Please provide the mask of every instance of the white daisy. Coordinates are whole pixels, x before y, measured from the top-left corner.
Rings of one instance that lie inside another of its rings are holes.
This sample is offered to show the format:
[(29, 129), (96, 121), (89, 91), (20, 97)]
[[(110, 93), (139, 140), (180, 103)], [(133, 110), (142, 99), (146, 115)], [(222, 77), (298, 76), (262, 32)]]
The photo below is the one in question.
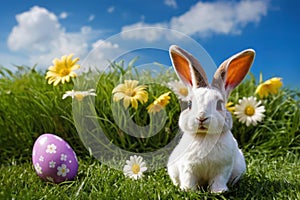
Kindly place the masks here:
[(143, 175), (143, 171), (144, 173), (147, 169), (146, 165), (141, 156), (139, 156), (133, 155), (135, 156), (130, 156), (130, 160), (126, 160), (126, 164), (123, 169), (124, 175), (133, 179), (137, 180), (137, 179), (142, 177)]
[(168, 83), (167, 82), (167, 86), (169, 86), (171, 90), (175, 93), (178, 98), (183, 101), (187, 101), (189, 100), (188, 97), (188, 88), (180, 81), (172, 81)]
[(87, 91), (73, 91), (75, 90), (69, 91), (65, 91), (67, 92), (63, 95), (62, 99), (64, 99), (68, 97), (71, 97), (72, 99), (76, 98), (78, 101), (82, 101), (84, 97), (89, 96), (96, 96), (95, 90), (93, 89), (91, 89)]
[(253, 97), (247, 97), (249, 98), (243, 97), (244, 98), (239, 100), (239, 104), (236, 105), (234, 114), (236, 115), (240, 122), (245, 123), (246, 123), (246, 126), (249, 126), (250, 124), (255, 125), (262, 120), (264, 116), (265, 108), (262, 104), (261, 106), (261, 101), (257, 101), (255, 97), (251, 96)]
[(70, 170), (69, 170), (65, 164), (61, 164), (63, 165), (57, 167), (58, 172), (57, 173), (58, 177), (59, 176), (65, 177), (67, 174), (67, 172), (68, 174)]

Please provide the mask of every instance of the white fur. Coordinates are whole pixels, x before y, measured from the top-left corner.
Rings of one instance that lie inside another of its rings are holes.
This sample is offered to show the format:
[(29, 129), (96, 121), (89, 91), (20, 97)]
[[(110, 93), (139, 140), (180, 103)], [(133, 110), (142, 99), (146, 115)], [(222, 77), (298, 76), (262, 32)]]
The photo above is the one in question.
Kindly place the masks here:
[[(231, 126), (231, 116), (225, 108), (225, 100), (222, 95), (217, 89), (209, 88), (198, 88), (192, 90), (191, 98), (192, 102), (192, 109), (188, 108), (181, 113), (179, 120), (179, 126), (184, 133), (179, 143), (170, 156), (168, 163), (168, 172), (173, 183), (184, 190), (191, 189), (195, 189), (199, 186), (208, 186), (211, 192), (220, 193), (228, 190), (227, 184), (230, 183), (234, 184), (244, 172), (246, 168), (244, 157), (242, 153), (239, 149), (236, 141), (230, 131)], [(208, 117), (204, 124), (209, 130), (198, 131), (200, 121), (196, 119), (200, 117)], [(216, 103), (219, 99), (223, 101), (223, 107), (221, 111), (216, 110)]]
[(226, 101), (231, 91), (244, 79), (252, 64), (256, 52), (250, 48), (232, 56), (221, 64), (215, 73), (211, 85), (209, 84), (204, 70), (198, 60), (189, 53), (174, 44), (170, 48), (170, 55), (174, 69), (180, 79), (189, 89), (189, 95), (192, 106), (183, 111), (180, 115), (179, 122), (179, 127), (183, 131), (183, 135), (179, 143), (170, 155), (168, 162), (168, 172), (174, 184), (180, 186), (182, 190), (195, 189), (199, 186), (208, 186), (209, 191), (217, 193), (223, 192), (228, 190), (228, 184), (235, 184), (246, 170), (246, 166), (244, 156), (230, 130), (232, 127), (232, 118), (230, 113), (225, 108)]

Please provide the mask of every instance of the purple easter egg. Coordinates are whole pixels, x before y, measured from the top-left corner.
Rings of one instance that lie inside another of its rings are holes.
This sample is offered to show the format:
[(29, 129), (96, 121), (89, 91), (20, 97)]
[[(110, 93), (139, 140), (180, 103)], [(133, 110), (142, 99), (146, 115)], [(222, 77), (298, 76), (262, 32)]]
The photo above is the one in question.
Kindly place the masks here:
[(33, 148), (32, 155), (32, 159), (35, 170), (38, 176), (42, 179), (49, 182), (58, 183), (69, 180), (73, 180), (77, 174), (78, 168), (78, 161), (75, 153), (68, 143), (61, 138), (55, 135), (51, 134), (42, 134), (35, 142)]

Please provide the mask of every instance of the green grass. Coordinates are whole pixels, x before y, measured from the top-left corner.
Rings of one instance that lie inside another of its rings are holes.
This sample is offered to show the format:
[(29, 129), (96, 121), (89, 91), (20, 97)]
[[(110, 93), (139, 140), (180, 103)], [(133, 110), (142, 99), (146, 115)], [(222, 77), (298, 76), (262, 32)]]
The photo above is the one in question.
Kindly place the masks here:
[(298, 154), (287, 152), (281, 152), (271, 153), (252, 150), (246, 153), (246, 157), (248, 168), (247, 172), (242, 180), (235, 186), (230, 188), (230, 192), (220, 195), (209, 194), (204, 191), (198, 191), (182, 192), (172, 184), (164, 168), (154, 172), (146, 173), (144, 178), (138, 181), (134, 181), (123, 176), (122, 172), (112, 169), (100, 164), (97, 160), (89, 157), (81, 157), (79, 161), (79, 173), (75, 180), (70, 182), (62, 183), (58, 185), (42, 182), (35, 173), (30, 160), (24, 163), (13, 160), (11, 162), (1, 166), (0, 188), (0, 199), (54, 199), (59, 196), (62, 199), (269, 199), (300, 199), (300, 163)]
[[(263, 122), (256, 126), (247, 127), (239, 122), (234, 117), (234, 125), (233, 132), (245, 154), (247, 165), (247, 171), (242, 180), (227, 193), (220, 195), (210, 194), (203, 190), (184, 192), (173, 186), (165, 169), (161, 169), (146, 173), (143, 179), (136, 181), (125, 178), (122, 172), (108, 167), (89, 155), (79, 138), (72, 118), (72, 99), (61, 100), (64, 91), (73, 89), (73, 83), (56, 86), (48, 85), (44, 78), (45, 72), (20, 67), (18, 73), (12, 73), (5, 69), (1, 69), (0, 92), (0, 199), (56, 199), (59, 195), (60, 199), (300, 199), (300, 162), (299, 158), (300, 140), (300, 91), (293, 89), (283, 88), (278, 94), (269, 97), (262, 101), (266, 108), (266, 116)], [(67, 182), (56, 185), (41, 181), (35, 172), (31, 162), (31, 153), (34, 142), (38, 136), (47, 132), (59, 135), (71, 145), (79, 157), (79, 167), (78, 174), (74, 181)], [(104, 73), (94, 79), (98, 81), (97, 89), (96, 108), (101, 127), (109, 132), (119, 133), (111, 115), (111, 91), (116, 84), (125, 79), (143, 77), (138, 79), (146, 83), (153, 79), (170, 80), (176, 76), (170, 71), (155, 77), (146, 72), (140, 74), (128, 73), (131, 69), (125, 70), (122, 63), (118, 63), (111, 72)], [(108, 135), (114, 143), (125, 149), (137, 152), (147, 152), (165, 145), (175, 136), (172, 131), (177, 129), (177, 120), (180, 109), (177, 100), (172, 100), (171, 105), (168, 109), (168, 132), (163, 131), (147, 143), (123, 134), (123, 138), (120, 138), (120, 134)], [(252, 96), (258, 83), (252, 76), (233, 92), (230, 100), (236, 103), (242, 96)], [(153, 95), (150, 99), (152, 100), (164, 91), (169, 91), (164, 86), (154, 85), (148, 89)], [(132, 109), (130, 112), (136, 115), (136, 123), (144, 123), (148, 120), (142, 111), (135, 113)], [(157, 147), (157, 140), (161, 141)]]

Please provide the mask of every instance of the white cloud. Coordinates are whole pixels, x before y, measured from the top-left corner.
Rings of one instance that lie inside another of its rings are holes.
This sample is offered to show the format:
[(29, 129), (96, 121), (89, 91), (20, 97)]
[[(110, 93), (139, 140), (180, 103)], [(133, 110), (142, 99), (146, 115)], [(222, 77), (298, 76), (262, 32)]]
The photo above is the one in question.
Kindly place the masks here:
[(66, 19), (68, 17), (68, 13), (66, 12), (62, 12), (61, 14), (60, 12), (59, 18), (62, 19)]
[(242, 28), (249, 23), (255, 23), (259, 22), (262, 17), (267, 14), (267, 1), (246, 1), (234, 2), (219, 1), (215, 2), (199, 2), (194, 6), (187, 12), (180, 16), (172, 18), (170, 22), (170, 28), (178, 30), (183, 32), (189, 35), (205, 36), (213, 34), (238, 34), (242, 32)]
[(110, 6), (107, 10), (108, 13), (110, 13), (114, 12), (115, 8), (114, 6)]
[[(235, 2), (237, 1), (226, 1), (218, 0), (220, 1), (208, 2), (198, 2), (182, 15), (171, 18), (169, 22), (165, 23), (147, 24), (143, 22), (139, 22), (131, 25), (124, 26), (121, 31), (127, 31), (135, 28), (156, 27), (163, 27), (173, 29), (175, 30), (191, 36), (205, 37), (218, 34), (228, 35), (231, 34), (241, 34), (244, 27), (250, 23), (258, 23), (261, 19), (261, 18), (267, 14), (268, 6), (268, 1), (260, 0), (256, 0), (250, 1), (250, 0)], [(131, 38), (143, 39), (147, 41), (152, 41), (157, 39), (162, 36), (161, 31), (153, 29), (150, 33), (142, 29), (139, 31), (133, 31), (131, 36), (126, 33), (126, 37)]]
[(97, 68), (97, 70), (103, 71), (110, 65), (110, 61), (114, 61), (121, 53), (122, 50), (118, 44), (110, 41), (106, 41), (102, 39), (98, 40), (92, 44), (92, 49), (83, 62), (84, 66), (84, 67), (79, 70), (79, 72), (83, 72), (88, 70), (89, 69), (93, 69)]
[[(161, 23), (152, 24), (148, 24), (141, 22), (139, 22), (134, 24), (122, 27), (122, 36), (127, 39), (143, 39), (149, 42), (150, 42), (154, 41), (163, 36), (165, 36), (163, 31), (159, 28), (167, 28), (168, 26), (167, 24)], [(147, 27), (157, 27), (157, 29), (146, 29), (144, 28), (149, 28)], [(130, 33), (126, 32), (129, 31), (130, 31)], [(135, 28), (135, 31), (131, 31), (134, 30)]]
[(59, 36), (62, 31), (59, 23), (58, 22), (57, 18), (54, 14), (49, 12), (46, 9), (36, 6), (30, 9), (30, 11), (17, 15), (16, 18), (18, 25), (14, 27), (8, 38), (8, 47), (12, 50), (16, 51), (20, 50), (41, 51), (46, 51), (49, 49), (44, 44), (49, 41), (55, 40)]
[(93, 21), (95, 17), (95, 15), (91, 14), (88, 19), (89, 22)]
[(92, 44), (93, 49), (98, 48), (100, 46), (103, 48), (111, 49), (109, 48), (116, 49), (120, 47), (118, 46), (120, 45), (116, 44), (111, 43), (113, 42), (107, 41), (101, 39), (99, 40), (98, 40)]
[(262, 16), (266, 15), (267, 14), (268, 6), (268, 1), (242, 1), (236, 8), (236, 14), (239, 21), (243, 26), (244, 22), (245, 24), (249, 22), (259, 22)]
[(68, 33), (62, 32), (56, 40), (50, 41), (48, 43), (49, 47), (48, 51), (44, 53), (34, 54), (30, 54), (30, 62), (33, 63), (37, 63), (42, 66), (46, 67), (49, 66), (54, 58), (59, 58), (63, 55), (73, 53), (75, 54), (75, 57), (79, 57), (81, 58), (85, 56), (87, 54), (89, 47), (87, 40), (87, 39), (89, 32), (86, 32), (90, 29), (86, 27), (83, 27), (80, 32), (76, 33)]
[(91, 27), (82, 27), (80, 31), (76, 32), (66, 32), (59, 22), (56, 15), (44, 8), (35, 6), (30, 9), (30, 10), (17, 15), (16, 18), (18, 23), (12, 30), (8, 38), (8, 46), (10, 50), (24, 55), (28, 57), (26, 63), (22, 63), (20, 64), (30, 65), (37, 64), (41, 67), (47, 67), (51, 65), (53, 58), (60, 57), (65, 54), (74, 53), (76, 57), (83, 57), (88, 53), (89, 47), (89, 41), (95, 33)]
[(177, 8), (177, 4), (176, 0), (164, 0), (164, 4), (168, 6), (173, 8)]

